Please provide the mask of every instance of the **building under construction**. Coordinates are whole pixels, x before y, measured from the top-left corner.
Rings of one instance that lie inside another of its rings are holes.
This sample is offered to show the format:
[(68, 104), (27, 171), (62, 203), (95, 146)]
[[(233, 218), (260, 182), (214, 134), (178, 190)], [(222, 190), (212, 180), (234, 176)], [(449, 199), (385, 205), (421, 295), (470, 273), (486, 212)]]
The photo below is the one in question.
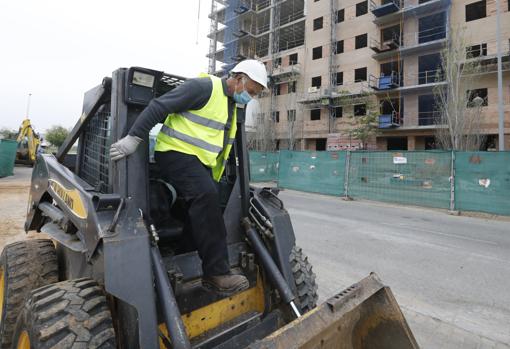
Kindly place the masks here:
[[(476, 95), (483, 99), (481, 112), (485, 137), (484, 149), (497, 149), (498, 121), (498, 96), (496, 66), (496, 0), (367, 0), (213, 0), (210, 16), (211, 20), (209, 60), (209, 72), (224, 76), (238, 61), (248, 58), (257, 58), (265, 63), (272, 82), (270, 89), (261, 96), (257, 113), (258, 137), (265, 140), (259, 148), (266, 150), (285, 149), (307, 150), (346, 149), (415, 150), (436, 148), (435, 131), (441, 125), (433, 89), (449, 83), (441, 72), (441, 51), (450, 41), (450, 28), (463, 27), (468, 56), (481, 61), (483, 69), (476, 81)], [(510, 0), (500, 0), (501, 12), (501, 46), (503, 67), (504, 127), (506, 149), (510, 148), (510, 46)], [(378, 132), (364, 145), (350, 133), (356, 118), (375, 108), (378, 115)]]

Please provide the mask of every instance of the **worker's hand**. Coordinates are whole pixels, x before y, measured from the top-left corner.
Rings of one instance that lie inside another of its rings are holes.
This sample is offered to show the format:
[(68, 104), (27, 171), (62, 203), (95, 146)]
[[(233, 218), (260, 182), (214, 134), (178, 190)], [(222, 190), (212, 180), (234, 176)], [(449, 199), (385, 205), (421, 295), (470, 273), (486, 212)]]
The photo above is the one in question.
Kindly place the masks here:
[(121, 159), (135, 152), (139, 144), (142, 140), (141, 138), (134, 136), (128, 135), (111, 145), (110, 150), (110, 158), (113, 162)]

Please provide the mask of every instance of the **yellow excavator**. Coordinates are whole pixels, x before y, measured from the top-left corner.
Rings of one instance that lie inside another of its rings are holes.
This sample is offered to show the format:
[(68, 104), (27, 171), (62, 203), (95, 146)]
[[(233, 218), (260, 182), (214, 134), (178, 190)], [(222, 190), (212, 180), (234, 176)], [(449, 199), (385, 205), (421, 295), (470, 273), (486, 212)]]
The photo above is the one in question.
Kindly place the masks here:
[(39, 135), (35, 132), (31, 124), (30, 119), (26, 118), (28, 119), (23, 120), (22, 124), (20, 127), (19, 132), (17, 138), (18, 146), (16, 154), (16, 164), (21, 164), (33, 166), (35, 162), (38, 148), (41, 144), (41, 140)]

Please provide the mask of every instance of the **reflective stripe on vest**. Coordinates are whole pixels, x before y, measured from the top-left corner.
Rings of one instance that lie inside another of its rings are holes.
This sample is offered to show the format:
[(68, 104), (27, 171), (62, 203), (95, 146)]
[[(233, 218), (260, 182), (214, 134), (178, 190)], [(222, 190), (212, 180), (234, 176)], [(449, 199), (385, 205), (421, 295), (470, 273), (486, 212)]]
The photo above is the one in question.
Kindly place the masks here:
[(184, 111), (186, 112), (180, 112), (179, 114), (191, 121), (204, 126), (217, 130), (224, 130), (225, 126), (223, 123), (208, 119), (192, 113), (188, 111)]
[(206, 76), (212, 81), (212, 90), (211, 95), (205, 106), (200, 109), (183, 111), (168, 115), (156, 139), (155, 151), (175, 151), (196, 156), (203, 164), (211, 168), (215, 180), (219, 180), (224, 170), (224, 160), (228, 158), (234, 140), (237, 127), (236, 112), (235, 106), (230, 118), (228, 111), (229, 99), (224, 93), (222, 80), (214, 76)]
[(163, 125), (160, 131), (169, 136), (183, 141), (190, 144), (208, 151), (217, 153), (221, 152), (223, 148), (206, 142), (200, 139), (192, 137), (172, 129), (167, 126), (163, 124)]

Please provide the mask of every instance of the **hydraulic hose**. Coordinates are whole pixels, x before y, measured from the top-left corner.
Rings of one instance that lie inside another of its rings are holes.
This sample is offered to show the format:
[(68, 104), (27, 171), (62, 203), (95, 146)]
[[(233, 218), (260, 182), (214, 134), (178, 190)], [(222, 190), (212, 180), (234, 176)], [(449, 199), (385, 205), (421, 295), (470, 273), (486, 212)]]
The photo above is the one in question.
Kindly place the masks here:
[(243, 219), (243, 225), (246, 231), (246, 235), (249, 241), (252, 245), (257, 255), (260, 259), (269, 277), (273, 284), (278, 290), (284, 302), (290, 305), (297, 318), (301, 316), (301, 315), (294, 302), (295, 297), (290, 288), (263, 242), (256, 230), (252, 226), (248, 218)]

